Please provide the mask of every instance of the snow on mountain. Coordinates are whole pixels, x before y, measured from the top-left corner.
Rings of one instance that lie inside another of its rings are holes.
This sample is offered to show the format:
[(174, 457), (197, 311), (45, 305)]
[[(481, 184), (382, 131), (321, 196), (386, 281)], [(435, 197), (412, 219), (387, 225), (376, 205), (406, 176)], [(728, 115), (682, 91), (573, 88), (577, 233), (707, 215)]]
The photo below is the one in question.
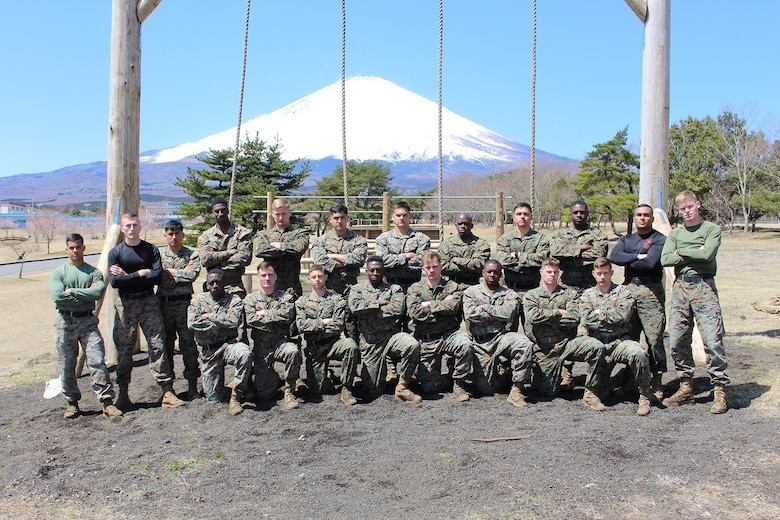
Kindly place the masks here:
[[(381, 78), (357, 76), (346, 81), (346, 102), (347, 154), (349, 159), (386, 161), (393, 163), (405, 161), (425, 162), (438, 159), (438, 108), (437, 104)], [(269, 114), (259, 116), (242, 123), (241, 136), (257, 134), (263, 140), (272, 143), (278, 134), (284, 147), (286, 159), (307, 159), (342, 158), (341, 109), (341, 83), (337, 82)], [(489, 164), (526, 162), (529, 148), (511, 141), (443, 108), (443, 153), (449, 161)], [(141, 162), (156, 163), (173, 162), (214, 149), (234, 148), (236, 128), (234, 127), (196, 141), (142, 155)]]

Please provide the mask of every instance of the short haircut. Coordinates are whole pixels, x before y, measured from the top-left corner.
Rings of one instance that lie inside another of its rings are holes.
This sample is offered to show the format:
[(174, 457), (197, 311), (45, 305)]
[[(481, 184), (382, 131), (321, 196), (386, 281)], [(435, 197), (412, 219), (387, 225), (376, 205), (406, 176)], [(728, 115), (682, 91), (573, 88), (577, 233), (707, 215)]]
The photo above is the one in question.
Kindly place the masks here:
[(607, 267), (612, 268), (612, 264), (610, 260), (608, 258), (604, 257), (600, 257), (595, 260), (593, 265), (593, 269), (594, 271), (599, 268), (603, 267)]
[(551, 267), (555, 268), (560, 269), (560, 261), (554, 257), (547, 257), (542, 261), (541, 268), (542, 270), (546, 267)]
[(569, 209), (571, 209), (575, 206), (580, 205), (585, 206), (586, 210), (588, 209), (588, 205), (587, 204), (584, 200), (579, 199), (574, 201), (570, 204)]
[(228, 206), (228, 202), (225, 198), (221, 197), (216, 197), (211, 200), (210, 209), (213, 211), (214, 206), (221, 204)]
[(225, 273), (223, 269), (217, 268), (211, 268), (207, 273), (207, 277), (213, 274), (217, 274), (224, 278)]
[(494, 258), (491, 258), (486, 261), (484, 265), (483, 270), (487, 268), (488, 264), (493, 264), (497, 265), (500, 269), (503, 269), (503, 267), (499, 260), (498, 260)]
[(273, 210), (284, 208), (284, 207), (289, 208), (291, 205), (288, 199), (283, 197), (275, 198), (271, 206)]
[(697, 196), (693, 191), (689, 190), (684, 190), (678, 194), (675, 198), (675, 204), (679, 205), (682, 201), (689, 200), (697, 201), (699, 200)]
[(310, 274), (315, 271), (318, 271), (326, 275), (328, 274), (324, 267), (321, 265), (317, 264), (313, 264), (309, 269), (309, 274)]
[(172, 219), (167, 221), (164, 226), (164, 231), (172, 231), (176, 232), (179, 231), (183, 231), (184, 227), (181, 221)]
[(272, 264), (267, 261), (261, 261), (257, 266), (258, 271), (262, 270), (273, 269), (275, 273), (276, 271), (275, 267)]
[(644, 204), (639, 204), (635, 209), (635, 210), (641, 208), (645, 207), (650, 209), (652, 212), (653, 208), (648, 204), (646, 204), (642, 203)]
[(384, 267), (384, 262), (381, 256), (375, 255), (370, 255), (366, 260), (365, 264), (367, 265), (370, 263), (374, 262), (378, 262), (382, 264)]
[(523, 207), (528, 209), (532, 214), (533, 211), (531, 205), (527, 202), (525, 202), (521, 201), (514, 205), (513, 212), (519, 208)]
[(425, 264), (429, 262), (435, 258), (436, 260), (441, 261), (441, 257), (439, 253), (437, 251), (428, 249), (429, 250), (425, 250), (422, 256), (422, 263)]
[(120, 223), (122, 220), (138, 218), (139, 217), (137, 213), (132, 212), (128, 212), (121, 215), (120, 219)]
[(329, 212), (331, 215), (335, 213), (342, 213), (348, 216), (349, 212), (348, 207), (342, 203), (339, 203), (334, 205), (329, 208)]
[(404, 209), (410, 213), (412, 212), (410, 205), (407, 202), (403, 201), (399, 201), (395, 203), (394, 208), (395, 209), (403, 208)]
[(67, 242), (80, 242), (83, 246), (84, 242), (84, 239), (82, 235), (78, 233), (71, 233), (66, 235), (65, 239), (67, 245)]

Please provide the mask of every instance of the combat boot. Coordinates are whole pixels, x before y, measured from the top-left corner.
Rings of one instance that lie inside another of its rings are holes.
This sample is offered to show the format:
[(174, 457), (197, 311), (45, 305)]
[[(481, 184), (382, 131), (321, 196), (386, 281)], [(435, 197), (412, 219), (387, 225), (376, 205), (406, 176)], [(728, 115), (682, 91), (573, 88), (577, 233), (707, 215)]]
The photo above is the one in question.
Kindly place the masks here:
[(467, 401), (471, 398), (469, 394), (459, 381), (453, 381), (453, 388), (452, 393), (453, 397), (456, 401), (463, 402)]
[(397, 374), (395, 363), (391, 360), (387, 358), (387, 371), (385, 379), (386, 383), (391, 384), (396, 381), (399, 377), (398, 372)]
[(351, 406), (357, 404), (357, 399), (353, 395), (350, 389), (343, 385), (340, 396), (340, 401), (346, 405)]
[(586, 388), (583, 396), (582, 403), (584, 406), (596, 411), (604, 411), (606, 408), (599, 398), (598, 395), (591, 390)]
[(662, 373), (652, 373), (651, 388), (651, 398), (658, 402), (662, 401), (664, 397), (664, 388), (662, 382)]
[(103, 414), (107, 417), (111, 418), (114, 417), (119, 417), (123, 416), (123, 412), (112, 403), (114, 402), (110, 399), (103, 400)]
[(726, 397), (725, 388), (725, 384), (715, 384), (713, 394), (713, 402), (709, 411), (714, 414), (720, 414), (725, 413), (728, 409), (728, 405)]
[(284, 390), (283, 402), (283, 406), (285, 410), (290, 410), (299, 408), (299, 404), (289, 383), (285, 383)]
[(229, 399), (228, 411), (230, 415), (237, 415), (243, 412), (242, 400), (238, 393), (237, 394), (236, 389), (232, 390), (230, 400)]
[(162, 386), (163, 394), (161, 400), (161, 408), (173, 408), (183, 406), (187, 403), (177, 397), (173, 390), (172, 383), (167, 383)]
[(677, 392), (662, 401), (662, 404), (667, 407), (689, 404), (693, 404), (695, 403), (692, 381), (692, 377), (684, 377), (680, 379), (680, 386)]
[(561, 377), (561, 381), (559, 385), (560, 390), (565, 391), (569, 391), (574, 387), (574, 383), (571, 368), (570, 366), (564, 364), (562, 367)]
[(133, 404), (129, 397), (128, 385), (124, 384), (125, 385), (119, 385), (119, 389), (117, 399), (115, 404), (119, 409), (123, 411), (127, 411)]
[(638, 407), (635, 413), (640, 416), (647, 416), (651, 411), (651, 406), (650, 399), (652, 395), (649, 387), (639, 387), (639, 394)]
[(77, 402), (70, 402), (67, 407), (65, 413), (64, 411), (63, 417), (67, 419), (72, 419), (78, 417), (80, 414), (80, 410)]
[(409, 389), (407, 381), (403, 378), (399, 378), (399, 379), (395, 389), (394, 395), (401, 400), (410, 402), (415, 403), (419, 403), (422, 401), (422, 397), (416, 394)]
[(197, 386), (197, 379), (188, 379), (188, 389), (186, 397), (188, 401), (192, 401), (200, 397), (200, 395)]
[(522, 392), (522, 385), (518, 383), (514, 383), (510, 391), (507, 401), (514, 406), (520, 408), (528, 406), (528, 405)]

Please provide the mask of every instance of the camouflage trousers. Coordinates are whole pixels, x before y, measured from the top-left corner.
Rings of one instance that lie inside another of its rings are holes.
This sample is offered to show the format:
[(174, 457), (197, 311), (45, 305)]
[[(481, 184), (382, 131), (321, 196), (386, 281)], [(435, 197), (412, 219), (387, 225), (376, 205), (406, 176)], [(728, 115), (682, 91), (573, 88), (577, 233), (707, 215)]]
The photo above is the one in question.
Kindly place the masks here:
[(198, 350), (196, 346), (193, 333), (187, 326), (187, 318), (188, 300), (168, 301), (170, 302), (161, 301), (160, 304), (165, 332), (164, 340), (166, 353), (172, 373), (175, 378), (174, 353), (174, 347), (178, 336), (179, 349), (184, 365), (183, 377), (188, 380), (196, 380), (200, 374), (198, 363)]
[(57, 351), (63, 395), (69, 403), (76, 403), (82, 398), (75, 373), (80, 344), (86, 353), (87, 365), (89, 369), (92, 387), (99, 400), (103, 401), (114, 398), (114, 391), (110, 380), (110, 376), (104, 361), (104, 342), (98, 327), (98, 318), (94, 315), (83, 317), (64, 316), (58, 312), (54, 322), (55, 334), (55, 346)]
[(626, 285), (636, 302), (636, 311), (634, 315), (636, 331), (635, 339), (639, 341), (639, 330), (644, 333), (648, 348), (649, 363), (652, 373), (663, 373), (667, 371), (666, 351), (664, 347), (663, 337), (666, 324), (665, 305), (665, 295), (662, 283), (654, 283), (646, 285), (639, 285), (631, 283)]
[(417, 379), (426, 393), (432, 393), (443, 390), (443, 384), (441, 372), (441, 366), (442, 356), (446, 354), (452, 357), (454, 361), (452, 376), (455, 381), (461, 381), (469, 376), (472, 370), (474, 351), (472, 342), (464, 333), (457, 331), (438, 339), (426, 341), (425, 337), (420, 339), (420, 358), (417, 370)]
[(728, 384), (730, 380), (726, 373), (727, 365), (723, 337), (725, 333), (717, 291), (713, 278), (696, 283), (677, 280), (673, 284), (670, 317), (670, 347), (672, 356), (675, 362), (676, 370), (679, 377), (693, 377), (695, 364), (692, 347), (693, 319), (699, 328), (707, 358), (707, 369), (712, 384)]
[(331, 340), (318, 343), (307, 341), (304, 349), (306, 366), (307, 380), (310, 389), (316, 393), (323, 394), (333, 393), (335, 389), (328, 375), (328, 365), (330, 360), (334, 359), (341, 362), (340, 381), (343, 386), (349, 389), (353, 387), (354, 380), (356, 376), (360, 359), (360, 351), (356, 342), (351, 338), (332, 338)]
[(390, 332), (375, 342), (369, 342), (361, 333), (359, 345), (363, 364), (361, 377), (365, 388), (370, 396), (377, 396), (383, 393), (387, 371), (387, 358), (396, 363), (396, 370), (400, 377), (406, 381), (411, 381), (419, 362), (420, 356), (420, 343), (411, 335), (404, 332), (394, 333)]
[(604, 377), (609, 378), (613, 368), (616, 363), (622, 363), (627, 366), (636, 383), (638, 388), (649, 388), (651, 383), (651, 373), (649, 357), (642, 345), (636, 341), (630, 340), (618, 340), (607, 345), (606, 344), (607, 352)]
[(545, 395), (551, 396), (558, 395), (563, 363), (579, 361), (589, 363), (585, 381), (585, 388), (596, 391), (605, 385), (608, 381), (609, 372), (606, 360), (606, 349), (603, 343), (594, 338), (587, 336), (578, 336), (558, 343), (551, 348), (543, 349), (534, 344), (534, 386)]
[(239, 341), (233, 340), (222, 344), (215, 344), (206, 346), (198, 345), (198, 349), (202, 366), (202, 383), (205, 396), (210, 403), (218, 403), (222, 401), (224, 389), (224, 368), (226, 364), (233, 366), (235, 370), (231, 386), (241, 398), (245, 395), (251, 377), (253, 356), (252, 351), (248, 345)]
[[(254, 381), (257, 399), (266, 401), (273, 398), (283, 382), (287, 382), (293, 389), (297, 380), (300, 376), (300, 371), (302, 360), (301, 352), (297, 344), (290, 342), (286, 338), (273, 343), (257, 341), (254, 337), (254, 344), (253, 352), (254, 356)], [(281, 370), (277, 371), (276, 364), (284, 365)]]
[(133, 366), (132, 352), (137, 342), (137, 332), (139, 324), (148, 344), (149, 366), (158, 384), (166, 384), (173, 381), (173, 376), (165, 349), (163, 321), (158, 298), (152, 295), (141, 299), (133, 299), (118, 297), (115, 302), (115, 320), (113, 332), (113, 338), (116, 346), (118, 358), (116, 382), (121, 386), (129, 385)]
[(514, 331), (499, 334), (489, 341), (483, 343), (473, 342), (474, 355), (472, 380), (484, 395), (501, 390), (507, 386), (506, 381), (502, 380), (500, 373), (508, 368), (511, 372), (511, 382), (523, 384), (530, 382), (533, 359), (533, 345), (527, 337)]

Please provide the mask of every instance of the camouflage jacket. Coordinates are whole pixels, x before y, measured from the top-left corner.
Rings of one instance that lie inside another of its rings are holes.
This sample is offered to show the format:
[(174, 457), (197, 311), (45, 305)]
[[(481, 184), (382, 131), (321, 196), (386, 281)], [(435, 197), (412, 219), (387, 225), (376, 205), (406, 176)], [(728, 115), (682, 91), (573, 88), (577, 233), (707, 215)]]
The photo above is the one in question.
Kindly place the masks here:
[[(344, 330), (347, 308), (347, 302), (335, 291), (327, 289), (326, 294), (321, 297), (312, 292), (299, 297), (295, 303), (296, 322), (298, 331), (303, 334), (308, 344), (315, 343), (321, 343), (338, 338)], [(330, 318), (334, 321), (327, 325), (323, 325), (323, 319)]]
[[(595, 228), (590, 228), (578, 231), (573, 226), (556, 231), (550, 241), (550, 255), (559, 260), (562, 273), (561, 282), (566, 285), (590, 287), (596, 284), (591, 274), (593, 264), (596, 259), (607, 256), (608, 248), (608, 238), (604, 232)], [(583, 250), (579, 247), (583, 244), (593, 244), (592, 248)]]
[(442, 273), (458, 283), (466, 283), (472, 285), (477, 284), (486, 261), (490, 258), (491, 253), (490, 244), (485, 240), (474, 235), (465, 243), (457, 233), (445, 238), (440, 244), (438, 251), (441, 257)]
[[(360, 267), (364, 264), (367, 257), (368, 244), (365, 238), (348, 229), (343, 235), (339, 236), (332, 230), (314, 240), (311, 249), (312, 258), (314, 263), (323, 266), (328, 273), (327, 287), (334, 290), (340, 294), (344, 294), (348, 286), (356, 284), (360, 273)], [(327, 254), (340, 254), (345, 256), (345, 267), (336, 267), (335, 261), (329, 258)]]
[[(239, 325), (243, 323), (244, 317), (244, 310), (241, 298), (234, 294), (227, 293), (219, 300), (214, 300), (210, 293), (199, 293), (193, 297), (187, 311), (187, 326), (193, 331), (196, 343), (202, 346), (209, 346), (222, 343), (237, 338)], [(210, 316), (204, 317), (204, 313)]]
[[(227, 233), (223, 233), (217, 225), (203, 232), (198, 239), (197, 247), (202, 265), (207, 271), (213, 268), (219, 268), (225, 271), (225, 279), (226, 285), (240, 284), (241, 278), (245, 271), (245, 267), (251, 263), (252, 253), (251, 230), (231, 223)], [(227, 252), (231, 249), (235, 249), (239, 252), (231, 255)]]
[[(376, 240), (376, 254), (383, 258), (387, 279), (392, 280), (416, 281), (420, 279), (422, 266), (421, 259), (423, 252), (430, 248), (430, 238), (423, 233), (410, 228), (406, 234), (402, 234), (394, 229), (380, 234)], [(417, 254), (416, 262), (411, 265), (404, 254), (408, 252), (412, 252)]]
[[(557, 286), (552, 292), (541, 286), (524, 293), (523, 306), (525, 317), (525, 332), (530, 339), (544, 350), (548, 350), (552, 347), (576, 336), (579, 319), (579, 311), (577, 301), (578, 294), (575, 290)], [(564, 317), (559, 313), (559, 309), (565, 309), (570, 316)]]
[(606, 294), (602, 293), (597, 286), (584, 291), (579, 300), (580, 322), (584, 332), (606, 344), (620, 340), (632, 339), (632, 331), (631, 320), (635, 307), (635, 301), (628, 287), (621, 285), (617, 285), (613, 283)]
[(524, 234), (519, 233), (516, 227), (500, 236), (497, 243), (497, 258), (504, 268), (504, 274), (506, 282), (509, 286), (520, 285), (528, 287), (535, 287), (539, 285), (541, 278), (539, 270), (544, 259), (550, 255), (550, 243), (545, 235), (533, 229)]
[[(269, 230), (264, 230), (257, 233), (254, 240), (254, 253), (256, 257), (261, 258), (273, 265), (278, 277), (277, 288), (294, 288), (300, 292), (300, 261), (309, 246), (309, 230), (304, 228), (295, 230), (289, 227), (282, 229), (275, 226)], [(271, 246), (271, 242), (280, 242), (279, 249)]]
[[(159, 248), (163, 270), (161, 283), (158, 287), (157, 294), (162, 296), (190, 295), (194, 293), (192, 284), (198, 278), (201, 268), (200, 256), (198, 252), (185, 246), (181, 247), (178, 252), (174, 253), (167, 245)], [(174, 277), (166, 271), (166, 268), (176, 269), (176, 274)]]
[[(357, 322), (359, 332), (369, 342), (375, 342), (390, 333), (401, 332), (401, 320), (405, 311), (405, 296), (400, 285), (384, 283), (376, 289), (368, 282), (361, 282), (351, 288), (348, 299), (349, 308), (355, 317)], [(388, 304), (380, 305), (379, 300), (389, 300)]]
[[(256, 345), (260, 343), (275, 343), (284, 338), (289, 336), (290, 324), (295, 320), (295, 305), (296, 295), (292, 289), (283, 289), (277, 288), (271, 295), (267, 295), (261, 290), (247, 295), (243, 300), (247, 326), (251, 331), (253, 341)], [(258, 315), (258, 311), (267, 311), (264, 316)]]
[(502, 285), (494, 291), (489, 290), (483, 282), (478, 285), (470, 286), (463, 294), (463, 312), (468, 331), (475, 341), (483, 343), (489, 338), (501, 333), (510, 331), (513, 324), (516, 320), (520, 309), (520, 301), (516, 292)]
[[(461, 320), (461, 312), (462, 294), (457, 283), (451, 280), (442, 279), (436, 287), (431, 287), (427, 278), (410, 285), (406, 298), (406, 305), (408, 314), (415, 324), (415, 337), (436, 336), (454, 332), (459, 329)], [(426, 301), (430, 303), (430, 307), (425, 307), (421, 304)], [(450, 294), (453, 298), (446, 300)]]

